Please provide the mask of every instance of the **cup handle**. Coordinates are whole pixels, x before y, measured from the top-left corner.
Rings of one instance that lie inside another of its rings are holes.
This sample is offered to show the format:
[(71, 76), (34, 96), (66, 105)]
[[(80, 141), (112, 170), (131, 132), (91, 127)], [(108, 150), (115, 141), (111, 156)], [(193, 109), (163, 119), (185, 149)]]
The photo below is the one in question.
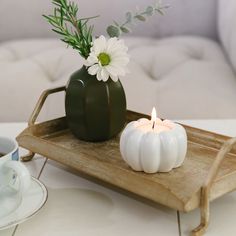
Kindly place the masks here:
[(9, 161), (5, 163), (4, 166), (5, 167), (9, 168), (16, 172), (17, 175), (19, 179), (20, 185), (20, 190), (21, 194), (25, 193), (28, 189), (30, 187), (31, 181), (31, 176), (27, 168), (21, 163), (17, 161)]

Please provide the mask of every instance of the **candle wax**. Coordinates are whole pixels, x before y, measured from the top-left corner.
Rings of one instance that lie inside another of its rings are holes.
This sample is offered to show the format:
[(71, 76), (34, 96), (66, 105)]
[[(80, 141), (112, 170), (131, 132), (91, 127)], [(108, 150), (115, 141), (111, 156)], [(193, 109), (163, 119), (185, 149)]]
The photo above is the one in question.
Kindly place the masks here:
[(137, 127), (139, 129), (145, 132), (152, 132), (152, 131), (156, 133), (161, 133), (159, 132), (167, 131), (171, 130), (171, 128), (162, 124), (155, 124), (154, 129), (152, 128), (153, 126), (153, 122), (148, 123), (150, 124), (144, 124)]

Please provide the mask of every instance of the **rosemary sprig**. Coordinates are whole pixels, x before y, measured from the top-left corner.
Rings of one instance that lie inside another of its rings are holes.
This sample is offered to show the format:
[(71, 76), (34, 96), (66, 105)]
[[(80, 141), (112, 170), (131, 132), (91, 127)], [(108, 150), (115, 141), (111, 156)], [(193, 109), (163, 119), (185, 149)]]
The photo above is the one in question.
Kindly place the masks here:
[(69, 2), (66, 0), (52, 0), (52, 2), (55, 6), (54, 10), (53, 15), (43, 15), (47, 20), (53, 27), (53, 31), (62, 36), (61, 40), (66, 43), (74, 49), (78, 50), (81, 56), (86, 59), (89, 55), (92, 44), (92, 40), (93, 26), (88, 25), (89, 20), (99, 17), (97, 16), (83, 18), (79, 19), (77, 15), (78, 13), (78, 5), (73, 2)]

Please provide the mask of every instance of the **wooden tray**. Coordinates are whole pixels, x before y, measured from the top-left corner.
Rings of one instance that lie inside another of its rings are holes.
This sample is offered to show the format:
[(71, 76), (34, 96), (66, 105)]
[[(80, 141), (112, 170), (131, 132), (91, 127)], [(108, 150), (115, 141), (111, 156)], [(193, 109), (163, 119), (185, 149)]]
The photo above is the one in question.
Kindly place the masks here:
[[(66, 87), (62, 87), (45, 91), (40, 98), (33, 113), (29, 121), (29, 127), (22, 132), (17, 138), (20, 146), (29, 150), (30, 154), (22, 158), (23, 161), (31, 160), (35, 153), (37, 153), (71, 167), (114, 186), (128, 191), (142, 197), (164, 205), (177, 210), (187, 212), (199, 207), (201, 210), (201, 223), (196, 229), (192, 231), (193, 235), (202, 235), (208, 225), (209, 219), (209, 201), (213, 200), (227, 193), (236, 189), (236, 150), (233, 146), (236, 140), (225, 136), (190, 127), (184, 125), (188, 136), (188, 147), (187, 156), (183, 166), (167, 173), (148, 174), (131, 170), (121, 158), (119, 147), (119, 136), (109, 141), (97, 143), (84, 142), (77, 139), (73, 136), (67, 126), (65, 117), (37, 124), (34, 124), (41, 109), (48, 95), (57, 92), (64, 91)], [(127, 113), (127, 122), (149, 116), (129, 111)]]

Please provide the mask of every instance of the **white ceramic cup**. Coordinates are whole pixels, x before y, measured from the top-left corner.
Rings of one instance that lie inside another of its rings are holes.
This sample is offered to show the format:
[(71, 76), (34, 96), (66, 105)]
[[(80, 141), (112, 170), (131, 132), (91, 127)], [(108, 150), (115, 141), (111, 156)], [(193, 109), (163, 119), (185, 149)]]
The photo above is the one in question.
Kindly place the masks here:
[(30, 185), (31, 181), (31, 177), (29, 172), (23, 164), (19, 162), (18, 145), (16, 141), (12, 139), (5, 137), (0, 137), (0, 153), (5, 155), (0, 157), (0, 218), (5, 216), (16, 210), (21, 203), (23, 194), (27, 191)]

